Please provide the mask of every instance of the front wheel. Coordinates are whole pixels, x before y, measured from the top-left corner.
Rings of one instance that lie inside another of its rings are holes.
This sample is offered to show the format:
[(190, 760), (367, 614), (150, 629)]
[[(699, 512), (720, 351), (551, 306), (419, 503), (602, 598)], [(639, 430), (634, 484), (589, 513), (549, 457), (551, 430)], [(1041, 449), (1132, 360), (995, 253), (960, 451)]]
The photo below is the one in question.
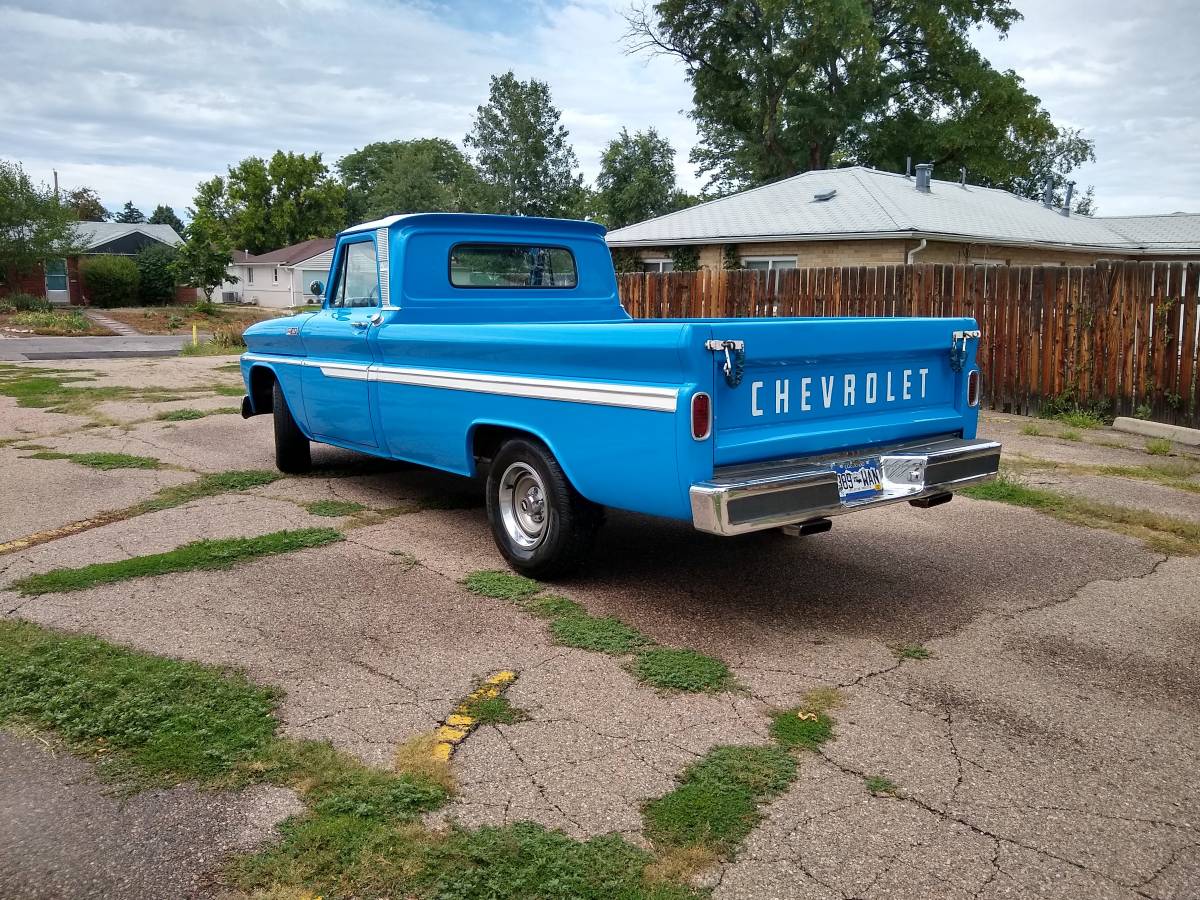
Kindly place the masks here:
[(514, 439), (505, 443), (495, 455), (489, 471), (486, 494), (489, 523), (498, 548), (512, 567), (530, 577), (548, 579), (576, 570), (586, 561), (603, 518), (601, 509), (581, 496), (571, 485), (553, 455), (540, 441)]
[(273, 387), (273, 410), (276, 466), (282, 473), (297, 474), (307, 472), (311, 467), (310, 441), (300, 429), (291, 413), (279, 383), (275, 381)]

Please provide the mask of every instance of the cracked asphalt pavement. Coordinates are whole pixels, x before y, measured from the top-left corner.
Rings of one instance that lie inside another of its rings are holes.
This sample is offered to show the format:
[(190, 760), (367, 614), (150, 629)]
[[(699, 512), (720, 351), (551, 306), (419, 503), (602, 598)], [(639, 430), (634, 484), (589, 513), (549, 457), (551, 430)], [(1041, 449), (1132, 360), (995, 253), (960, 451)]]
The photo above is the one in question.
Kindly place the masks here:
[[(506, 697), (530, 715), (524, 722), (478, 728), (454, 754), (458, 795), (439, 815), (472, 827), (531, 819), (581, 838), (613, 831), (641, 844), (641, 805), (671, 790), (679, 773), (714, 745), (766, 743), (770, 710), (795, 705), (813, 688), (840, 687), (834, 739), (802, 759), (796, 783), (771, 804), (739, 853), (704, 878), (719, 898), (1200, 898), (1200, 557), (1165, 557), (1122, 535), (1062, 523), (1033, 511), (963, 498), (929, 511), (892, 507), (839, 519), (830, 534), (797, 540), (772, 533), (718, 540), (683, 525), (614, 512), (588, 572), (554, 590), (642, 630), (664, 645), (692, 647), (726, 661), (741, 688), (711, 695), (664, 694), (637, 682), (619, 659), (554, 645), (545, 624), (507, 602), (470, 595), (459, 580), (473, 570), (503, 567), (488, 533), (477, 483), (325, 448), (314, 453), (317, 473), (96, 527), (0, 557), (0, 613), (177, 657), (239, 667), (286, 692), (279, 716), (288, 735), (329, 740), (373, 765), (388, 766), (398, 744), (435, 727), (477, 678), (505, 668), (521, 672)], [(122, 807), (100, 800), (83, 764), (23, 734), (0, 735), (0, 893), (6, 897), (206, 895), (224, 852), (263, 840), (291, 809), (286, 798), (200, 793), (181, 788)], [(59, 526), (146, 498), (159, 488), (210, 471), (272, 468), (269, 419), (219, 414), (174, 424), (153, 420), (156, 404), (106, 404), (101, 425), (0, 400), (0, 541)], [(303, 505), (318, 499), (348, 500), (379, 510), (410, 510), (346, 530), (345, 542), (214, 570), (145, 578), (71, 593), (24, 597), (3, 586), (29, 573), (165, 550), (199, 538), (259, 534), (284, 528), (358, 523), (312, 516)], [(1018, 417), (989, 416), (983, 427), (1069, 485), (1055, 463), (1133, 466), (1151, 461), (1140, 440), (1105, 431), (1078, 443), (1020, 435)], [(99, 383), (184, 387), (237, 379), (217, 360), (121, 360), (79, 366), (103, 374)], [(1145, 507), (1195, 514), (1197, 493), (1105, 475), (1096, 494)], [(28, 460), (23, 441), (65, 452), (108, 451), (154, 456), (176, 468), (95, 472), (64, 460)], [(197, 849), (173, 882), (159, 874), (184, 844)], [(895, 794), (872, 794), (864, 784), (873, 775), (895, 783)], [(920, 645), (929, 659), (901, 659), (896, 648)]]

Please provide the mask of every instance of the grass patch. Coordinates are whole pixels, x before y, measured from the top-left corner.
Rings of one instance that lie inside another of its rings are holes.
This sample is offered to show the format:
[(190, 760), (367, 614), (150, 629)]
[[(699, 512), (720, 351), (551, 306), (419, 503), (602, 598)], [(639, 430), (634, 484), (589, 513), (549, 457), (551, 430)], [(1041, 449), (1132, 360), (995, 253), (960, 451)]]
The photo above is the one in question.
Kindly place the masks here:
[(778, 712), (772, 716), (771, 733), (774, 739), (782, 746), (788, 749), (803, 750), (814, 750), (832, 737), (833, 725), (832, 719), (824, 712), (808, 710), (802, 707)]
[(486, 696), (470, 697), (457, 708), (455, 712), (472, 717), (478, 725), (493, 725), (504, 724), (509, 725), (528, 720), (529, 716), (526, 711), (514, 706), (502, 695), (492, 697)]
[(614, 655), (625, 655), (653, 645), (653, 640), (635, 628), (611, 617), (593, 617), (587, 614), (572, 613), (568, 614), (556, 614), (550, 625), (552, 635), (556, 643), (566, 646)]
[(894, 653), (898, 659), (907, 660), (926, 660), (932, 657), (932, 652), (922, 645), (914, 644), (909, 645), (899, 645), (893, 648)]
[(531, 597), (541, 590), (541, 585), (532, 579), (506, 572), (495, 570), (485, 570), (470, 573), (462, 582), (468, 591), (475, 594), (492, 598), (514, 600), (523, 600)]
[(108, 330), (99, 328), (78, 311), (68, 311), (53, 310), (21, 312), (12, 317), (12, 324), (20, 328), (31, 329), (35, 334), (51, 336), (85, 334), (89, 333), (108, 334)]
[[(1159, 462), (1142, 466), (1116, 465), (1091, 465), (1059, 462), (1015, 455), (1004, 461), (1002, 468), (1004, 472), (1014, 474), (1051, 470), (1078, 474), (1128, 478), (1152, 482), (1176, 489), (1200, 494), (1200, 481), (1193, 480), (1193, 476), (1200, 474), (1200, 462), (1184, 459)], [(1122, 445), (1116, 445), (1121, 449), (1130, 449)]]
[(1081, 441), (1081, 434), (1078, 430), (1070, 429), (1065, 429), (1058, 435), (1060, 439), (1076, 442)]
[(151, 779), (192, 780), (208, 783), (228, 781), (238, 765), (265, 754), (277, 724), (271, 715), (278, 698), (277, 692), (251, 684), (245, 677), (200, 665), (137, 653), (90, 637), (61, 635), (23, 622), (0, 621), (0, 722), (54, 730), (71, 748), (118, 770), (130, 763)]
[(1168, 456), (1172, 454), (1173, 449), (1173, 445), (1170, 440), (1162, 438), (1155, 438), (1146, 441), (1145, 448), (1146, 453), (1157, 456)]
[(879, 775), (873, 775), (864, 777), (864, 785), (871, 794), (877, 796), (898, 796), (898, 786), (885, 776)]
[(81, 590), (104, 584), (180, 571), (225, 569), (247, 559), (296, 551), (342, 540), (342, 533), (328, 527), (275, 532), (250, 538), (233, 538), (194, 541), (167, 552), (133, 557), (128, 559), (73, 568), (63, 568), (29, 576), (13, 582), (9, 587), (27, 595)]
[(645, 835), (657, 846), (664, 848), (697, 846), (705, 848), (722, 857), (730, 857), (760, 819), (758, 805), (784, 791), (795, 777), (797, 762), (786, 750), (776, 747), (717, 746), (686, 770), (675, 790), (646, 804), (643, 809)]
[(732, 674), (721, 660), (687, 649), (656, 647), (641, 652), (634, 663), (633, 672), (638, 679), (663, 689), (692, 692), (716, 692), (730, 687), (733, 682)]
[(183, 408), (159, 413), (154, 417), (160, 421), (178, 422), (179, 421), (190, 421), (203, 418), (209, 413), (193, 408)]
[(1150, 548), (1167, 554), (1200, 555), (1200, 524), (1178, 519), (1151, 511), (1118, 506), (1029, 487), (1004, 476), (988, 483), (965, 489), (961, 492), (972, 498), (1006, 503), (1036, 510), (1068, 523), (1112, 531), (1140, 539)]
[(414, 776), (442, 786), (448, 793), (452, 793), (457, 789), (449, 758), (437, 755), (435, 751), (438, 744), (438, 737), (433, 733), (414, 735), (397, 748), (393, 758), (393, 769), (398, 773)]
[[(388, 772), (369, 768), (325, 743), (278, 738), (273, 712), (280, 695), (234, 673), (207, 666), (143, 654), (92, 638), (59, 634), (26, 623), (0, 622), (0, 722), (53, 730), (72, 749), (99, 761), (100, 769), (150, 785), (194, 780), (207, 787), (234, 787), (264, 781), (298, 790), (308, 810), (281, 825), (281, 842), (233, 860), (226, 870), (233, 887), (270, 896), (382, 896), (420, 898), (475, 897), (553, 900), (600, 900), (604, 898), (671, 900), (701, 896), (685, 886), (648, 878), (653, 855), (611, 834), (582, 843), (531, 823), (438, 834), (422, 827), (418, 817), (445, 804), (450, 787), (419, 771)], [(734, 772), (749, 789), (776, 780), (744, 763)]]
[(1087, 430), (1101, 429), (1105, 423), (1102, 418), (1090, 412), (1079, 410), (1056, 413), (1052, 418), (1072, 428)]
[(280, 473), (263, 470), (235, 470), (204, 475), (194, 481), (165, 488), (156, 493), (152, 498), (129, 509), (131, 514), (168, 509), (201, 499), (225, 493), (238, 492), (269, 484), (283, 477)]
[(362, 504), (350, 501), (326, 500), (321, 500), (306, 504), (305, 509), (312, 515), (327, 517), (338, 517), (351, 515), (368, 509)]
[(81, 465), (101, 470), (126, 469), (130, 468), (143, 469), (158, 469), (163, 465), (158, 459), (119, 453), (94, 452), (88, 453), (65, 453), (43, 450), (24, 458), (42, 460), (66, 460)]
[(1021, 427), (1020, 434), (1030, 436), (1043, 436), (1045, 433), (1040, 427), (1035, 424), (1028, 424)]

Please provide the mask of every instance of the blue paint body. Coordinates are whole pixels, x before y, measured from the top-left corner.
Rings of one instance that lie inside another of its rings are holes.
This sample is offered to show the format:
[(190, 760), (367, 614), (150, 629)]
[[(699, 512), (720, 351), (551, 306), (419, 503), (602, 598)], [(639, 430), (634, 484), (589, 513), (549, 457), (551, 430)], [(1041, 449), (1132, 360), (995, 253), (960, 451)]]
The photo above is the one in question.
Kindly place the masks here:
[[(580, 494), (602, 505), (690, 521), (689, 488), (723, 466), (864, 448), (935, 435), (976, 436), (977, 411), (966, 403), (966, 376), (975, 367), (973, 339), (961, 372), (950, 365), (951, 333), (977, 327), (972, 319), (752, 319), (632, 320), (621, 306), (603, 228), (585, 222), (456, 214), (417, 214), (369, 224), (339, 235), (329, 282), (333, 285), (349, 242), (373, 241), (380, 254), (379, 305), (322, 311), (258, 323), (247, 330), (242, 369), (249, 388), (255, 366), (273, 370), (301, 429), (314, 440), (466, 475), (475, 474), (475, 438), (480, 428), (501, 427), (534, 434), (547, 444)], [(455, 287), (449, 277), (449, 252), (458, 243), (528, 244), (570, 249), (579, 275), (574, 288)], [(737, 387), (728, 386), (721, 369), (725, 357), (704, 347), (713, 339), (745, 341), (745, 377)], [(698, 442), (691, 436), (690, 405), (698, 390), (713, 397), (712, 436)], [(661, 408), (643, 408), (622, 399), (628, 391), (648, 393)], [(579, 396), (547, 398), (563, 383)], [(597, 387), (611, 392), (597, 401), (590, 392)], [(445, 378), (468, 380), (447, 388)]]

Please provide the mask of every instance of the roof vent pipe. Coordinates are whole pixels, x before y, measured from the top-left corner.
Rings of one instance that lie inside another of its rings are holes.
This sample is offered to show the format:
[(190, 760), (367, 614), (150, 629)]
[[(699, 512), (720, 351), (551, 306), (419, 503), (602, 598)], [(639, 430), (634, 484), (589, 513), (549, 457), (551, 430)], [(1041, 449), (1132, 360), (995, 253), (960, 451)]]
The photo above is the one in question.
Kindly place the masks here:
[(924, 163), (916, 165), (916, 190), (927, 193), (930, 193), (933, 164), (928, 163)]
[(905, 177), (907, 178), (911, 177), (912, 173), (912, 156), (906, 157), (906, 162)]
[(1054, 192), (1054, 184), (1052, 179), (1047, 179), (1044, 185), (1042, 195), (1042, 205), (1049, 209), (1053, 208), (1054, 202), (1053, 194)]
[(966, 182), (967, 170), (965, 166), (960, 168), (960, 187), (966, 189)]
[(1061, 211), (1062, 216), (1070, 217), (1070, 206), (1075, 185), (1075, 181), (1068, 181), (1066, 185), (1066, 193), (1063, 207)]

